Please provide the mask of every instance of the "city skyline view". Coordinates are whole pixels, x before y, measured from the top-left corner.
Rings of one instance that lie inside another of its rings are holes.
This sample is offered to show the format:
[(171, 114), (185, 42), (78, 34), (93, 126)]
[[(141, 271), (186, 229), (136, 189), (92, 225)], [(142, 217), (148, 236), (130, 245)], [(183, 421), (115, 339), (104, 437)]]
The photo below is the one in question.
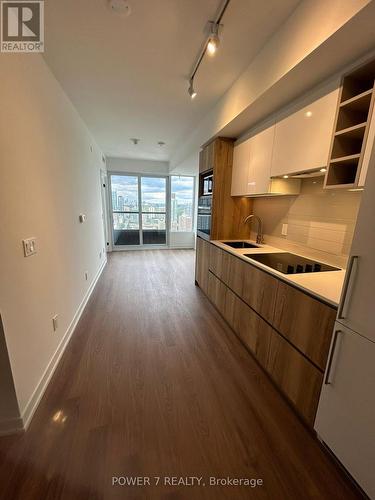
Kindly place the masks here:
[[(113, 228), (116, 242), (120, 236), (122, 241), (126, 233), (139, 231), (141, 214), (142, 228), (143, 232), (154, 232), (163, 237), (166, 243), (167, 197), (167, 179), (163, 177), (133, 176), (135, 175), (111, 175), (111, 199), (113, 214)], [(193, 231), (193, 226), (194, 178), (185, 176), (171, 176), (170, 211), (170, 231)], [(141, 200), (139, 200), (139, 181), (140, 183), (140, 194)]]

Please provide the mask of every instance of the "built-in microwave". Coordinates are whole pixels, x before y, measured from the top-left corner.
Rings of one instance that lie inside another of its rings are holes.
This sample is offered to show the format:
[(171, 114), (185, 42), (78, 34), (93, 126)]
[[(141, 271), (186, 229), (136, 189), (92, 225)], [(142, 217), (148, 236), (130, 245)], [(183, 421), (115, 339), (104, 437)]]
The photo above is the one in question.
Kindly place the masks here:
[(203, 176), (203, 184), (202, 195), (204, 196), (211, 195), (213, 191), (213, 175), (211, 172), (211, 174)]

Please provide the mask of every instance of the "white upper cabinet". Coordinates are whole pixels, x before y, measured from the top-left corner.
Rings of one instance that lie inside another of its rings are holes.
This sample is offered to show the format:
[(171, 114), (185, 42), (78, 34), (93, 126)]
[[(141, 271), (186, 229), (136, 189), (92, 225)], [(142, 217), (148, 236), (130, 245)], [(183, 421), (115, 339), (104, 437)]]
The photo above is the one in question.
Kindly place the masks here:
[(249, 141), (250, 143), (250, 157), (248, 173), (248, 194), (260, 194), (269, 192), (270, 186), (271, 168), (273, 145), (274, 140), (275, 126), (273, 125), (252, 137)]
[(249, 167), (250, 151), (250, 141), (246, 141), (234, 147), (233, 158), (232, 177), (231, 192), (231, 196), (244, 196), (247, 194), (248, 172)]
[(231, 196), (248, 196), (258, 194), (267, 193), (269, 189), (273, 142), (274, 138), (274, 125), (273, 125), (240, 144), (234, 147)]
[(280, 179), (271, 180), (271, 170), (275, 125), (272, 126), (262, 131), (240, 144), (234, 147), (231, 196), (263, 196), (293, 194), (298, 194), (300, 189), (300, 181), (293, 179), (288, 180)]
[(327, 166), (329, 155), (339, 93), (339, 89), (335, 89), (304, 107), (276, 123), (271, 172), (271, 176), (279, 176), (322, 168)]

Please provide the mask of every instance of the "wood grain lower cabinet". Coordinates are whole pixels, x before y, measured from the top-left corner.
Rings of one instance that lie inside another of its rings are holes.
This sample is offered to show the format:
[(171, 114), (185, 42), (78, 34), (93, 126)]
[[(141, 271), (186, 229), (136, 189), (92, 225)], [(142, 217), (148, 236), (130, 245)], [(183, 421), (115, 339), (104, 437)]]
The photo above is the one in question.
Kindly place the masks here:
[(242, 341), (246, 345), (263, 367), (266, 367), (267, 363), (272, 328), (264, 321), (248, 306), (238, 297), (221, 281), (211, 272), (209, 272), (208, 285), (208, 297)]
[(281, 333), (294, 345), (319, 367), (324, 371), (326, 364), (337, 311), (332, 307), (325, 304), (282, 282), (279, 282), (277, 291), (275, 313), (274, 318), (272, 323), (275, 329)]
[(227, 252), (212, 244), (210, 250), (210, 258), (209, 269), (229, 287), (233, 291), (240, 296), (242, 296), (244, 275), (248, 266), (247, 263)]
[(277, 332), (272, 331), (267, 365), (266, 369), (276, 384), (292, 403), (303, 418), (312, 426), (315, 418), (323, 377), (323, 373), (319, 370), (295, 349), (282, 337)]
[(271, 323), (273, 319), (278, 283), (277, 279), (249, 264), (244, 263), (246, 267), (243, 268), (243, 288), (241, 296), (246, 303), (263, 317), (267, 321)]
[(204, 293), (207, 294), (208, 290), (208, 275), (209, 269), (210, 247), (210, 243), (206, 241), (199, 237), (197, 237), (196, 244), (196, 258), (195, 279), (197, 283)]
[(237, 298), (234, 293), (211, 272), (209, 272), (208, 281), (208, 297), (231, 327), (234, 328), (234, 321), (235, 305)]
[(234, 330), (264, 368), (267, 366), (269, 352), (269, 348), (272, 332), (272, 328), (256, 314), (253, 310), (237, 297), (235, 295), (234, 310), (234, 315), (233, 328)]

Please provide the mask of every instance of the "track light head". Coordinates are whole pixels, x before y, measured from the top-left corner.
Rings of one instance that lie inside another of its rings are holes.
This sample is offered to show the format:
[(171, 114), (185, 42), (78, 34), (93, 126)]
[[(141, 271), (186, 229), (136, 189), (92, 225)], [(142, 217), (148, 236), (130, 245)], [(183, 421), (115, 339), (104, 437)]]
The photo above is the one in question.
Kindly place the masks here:
[(194, 88), (193, 81), (194, 80), (190, 80), (190, 82), (188, 92), (192, 100), (193, 99), (196, 97), (197, 93)]
[(220, 43), (219, 32), (219, 24), (212, 22), (210, 22), (210, 32), (207, 44), (207, 53), (211, 56), (215, 54), (218, 48)]

